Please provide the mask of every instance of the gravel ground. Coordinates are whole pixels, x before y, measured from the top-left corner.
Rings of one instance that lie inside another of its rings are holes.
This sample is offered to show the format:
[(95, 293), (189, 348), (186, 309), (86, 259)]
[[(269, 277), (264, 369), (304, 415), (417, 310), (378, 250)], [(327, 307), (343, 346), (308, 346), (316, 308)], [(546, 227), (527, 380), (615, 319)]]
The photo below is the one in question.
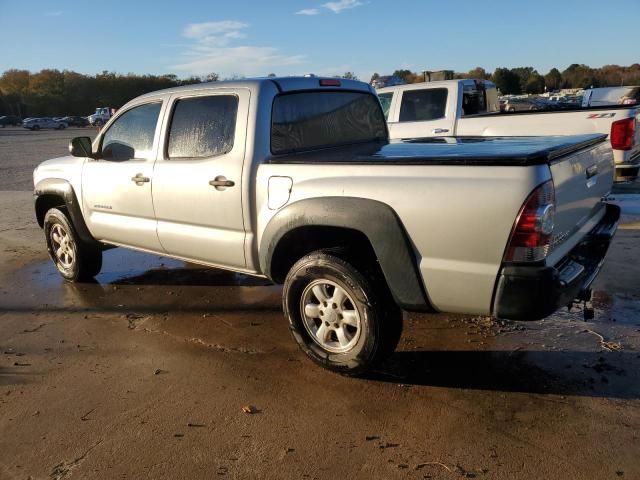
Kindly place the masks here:
[(0, 130), (0, 261), (0, 479), (202, 478), (396, 479), (640, 479), (640, 327), (640, 227), (633, 218), (633, 200), (596, 284), (594, 300), (595, 318), (584, 322), (580, 306), (542, 321), (525, 323), (498, 322), (489, 318), (434, 314), (407, 314), (400, 349), (383, 368), (364, 379), (345, 378), (318, 369), (299, 352), (290, 337), (280, 306), (280, 288), (245, 276), (198, 268), (161, 257), (116, 249), (106, 252), (104, 267), (95, 284), (70, 285), (62, 281), (47, 258), (41, 232), (33, 220), (30, 170), (41, 160), (65, 153), (66, 143), (76, 132), (31, 132)]
[(51, 158), (68, 155), (68, 145), (70, 140), (77, 136), (89, 136), (93, 139), (96, 133), (95, 129), (90, 127), (84, 128), (68, 128), (60, 131), (56, 130), (48, 130), (32, 131), (19, 127), (0, 128), (0, 190), (19, 190), (24, 191), (33, 189), (33, 181), (32, 174), (35, 167), (43, 161)]

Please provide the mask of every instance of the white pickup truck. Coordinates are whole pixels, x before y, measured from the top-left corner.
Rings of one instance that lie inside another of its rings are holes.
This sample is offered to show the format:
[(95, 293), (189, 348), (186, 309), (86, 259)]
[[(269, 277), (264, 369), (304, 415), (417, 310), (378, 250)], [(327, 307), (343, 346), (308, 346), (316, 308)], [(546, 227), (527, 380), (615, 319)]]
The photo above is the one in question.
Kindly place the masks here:
[(527, 136), (572, 135), (594, 133), (607, 134), (614, 152), (617, 181), (631, 180), (637, 178), (640, 162), (640, 105), (632, 105), (580, 108), (572, 110), (546, 111), (521, 111), (510, 113), (500, 113), (495, 85), (491, 82), (483, 80), (453, 80), (402, 85), (383, 88), (377, 91), (386, 114), (391, 139), (420, 138), (438, 136), (464, 137), (469, 136)]
[(587, 298), (617, 225), (619, 208), (601, 201), (613, 185), (613, 158), (605, 134), (574, 137), (461, 139), (453, 143), (390, 143), (382, 109), (373, 89), (362, 82), (340, 79), (291, 77), (208, 83), (155, 92), (131, 100), (105, 125), (92, 144), (88, 137), (76, 137), (70, 144), (71, 156), (45, 161), (34, 172), (36, 217), (45, 234), (48, 251), (61, 276), (70, 281), (83, 281), (100, 273), (104, 248), (120, 246), (266, 278), (283, 285), (283, 307), (294, 339), (309, 357), (326, 368), (350, 374), (361, 373), (394, 351), (401, 334), (402, 309), (453, 312), (526, 320), (542, 318), (577, 298)]
[(115, 109), (108, 107), (98, 107), (95, 112), (87, 117), (89, 123), (93, 126), (100, 127), (107, 123), (107, 122), (113, 115)]

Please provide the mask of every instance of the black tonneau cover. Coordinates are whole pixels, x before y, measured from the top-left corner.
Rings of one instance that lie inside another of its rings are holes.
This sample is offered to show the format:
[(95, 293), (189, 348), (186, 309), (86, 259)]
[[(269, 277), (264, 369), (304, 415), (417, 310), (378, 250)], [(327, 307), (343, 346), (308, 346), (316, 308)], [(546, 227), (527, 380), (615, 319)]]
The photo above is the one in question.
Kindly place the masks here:
[(309, 163), (330, 164), (392, 164), (415, 165), (493, 165), (522, 166), (547, 164), (572, 153), (604, 142), (607, 137), (603, 133), (571, 136), (521, 137), (440, 137), (400, 140), (385, 144), (373, 143), (328, 148), (311, 151), (272, 156), (266, 162), (271, 163), (286, 163), (305, 164)]

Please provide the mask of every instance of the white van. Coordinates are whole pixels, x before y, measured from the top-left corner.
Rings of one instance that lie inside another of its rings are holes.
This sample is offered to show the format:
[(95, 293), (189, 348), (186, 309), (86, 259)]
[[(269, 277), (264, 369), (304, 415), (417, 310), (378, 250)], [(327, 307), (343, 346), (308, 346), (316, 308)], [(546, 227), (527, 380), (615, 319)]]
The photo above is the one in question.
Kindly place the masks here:
[(593, 107), (613, 105), (633, 105), (640, 104), (640, 87), (636, 86), (623, 86), (619, 87), (611, 87), (587, 89), (584, 93), (582, 107)]

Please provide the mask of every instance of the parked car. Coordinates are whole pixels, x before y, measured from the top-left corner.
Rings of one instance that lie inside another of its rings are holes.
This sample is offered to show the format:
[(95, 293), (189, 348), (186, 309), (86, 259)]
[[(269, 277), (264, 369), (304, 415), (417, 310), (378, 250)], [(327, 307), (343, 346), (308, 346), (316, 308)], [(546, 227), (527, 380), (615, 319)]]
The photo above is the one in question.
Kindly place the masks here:
[(89, 122), (86, 117), (78, 116), (65, 116), (67, 117), (63, 117), (59, 120), (65, 122), (68, 126), (83, 127), (89, 126)]
[(640, 164), (640, 106), (624, 105), (584, 109), (576, 105), (547, 111), (537, 110), (500, 114), (493, 100), (497, 98), (494, 83), (482, 80), (454, 80), (389, 87), (377, 91), (379, 97), (389, 103), (388, 125), (392, 139), (418, 138), (437, 136), (508, 136), (531, 135), (571, 135), (593, 133), (607, 134), (613, 149), (618, 180), (631, 180), (637, 177)]
[(16, 116), (12, 115), (7, 115), (5, 116), (0, 116), (0, 127), (11, 126), (18, 126), (22, 124), (22, 119)]
[(94, 277), (101, 269), (103, 248), (122, 246), (269, 279), (283, 286), (283, 306), (293, 337), (305, 354), (322, 367), (348, 374), (361, 374), (394, 351), (402, 331), (402, 309), (451, 312), (526, 320), (540, 319), (577, 298), (589, 298), (589, 287), (599, 270), (619, 217), (619, 207), (602, 202), (613, 184), (613, 158), (605, 135), (584, 135), (576, 137), (437, 139), (429, 143), (390, 143), (382, 109), (372, 87), (364, 83), (345, 79), (289, 77), (208, 83), (153, 92), (132, 100), (115, 115), (91, 143), (90, 137), (77, 137), (70, 144), (71, 156), (45, 161), (34, 170), (36, 219), (44, 231), (50, 256), (62, 277), (72, 282)]
[(23, 121), (23, 127), (33, 131), (47, 128), (52, 129), (62, 129), (66, 128), (67, 124), (61, 121), (55, 120), (52, 118), (45, 117), (41, 118), (31, 118), (27, 120)]
[(537, 102), (532, 99), (524, 98), (519, 98), (517, 97), (515, 98), (506, 99), (504, 103), (503, 110), (505, 112), (528, 111), (532, 111), (540, 109), (541, 105)]

